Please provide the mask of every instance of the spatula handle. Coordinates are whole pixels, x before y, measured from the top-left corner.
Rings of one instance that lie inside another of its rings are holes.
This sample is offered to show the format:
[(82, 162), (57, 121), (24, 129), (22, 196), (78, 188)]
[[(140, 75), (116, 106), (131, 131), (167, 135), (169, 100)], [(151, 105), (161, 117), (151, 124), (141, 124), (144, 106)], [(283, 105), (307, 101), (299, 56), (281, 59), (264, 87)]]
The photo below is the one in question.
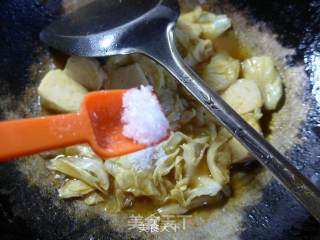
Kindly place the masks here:
[(39, 152), (53, 149), (84, 142), (86, 135), (87, 125), (80, 113), (74, 113), (70, 114), (67, 114), (43, 117), (0, 122), (0, 161), (7, 160), (26, 155), (34, 154)]

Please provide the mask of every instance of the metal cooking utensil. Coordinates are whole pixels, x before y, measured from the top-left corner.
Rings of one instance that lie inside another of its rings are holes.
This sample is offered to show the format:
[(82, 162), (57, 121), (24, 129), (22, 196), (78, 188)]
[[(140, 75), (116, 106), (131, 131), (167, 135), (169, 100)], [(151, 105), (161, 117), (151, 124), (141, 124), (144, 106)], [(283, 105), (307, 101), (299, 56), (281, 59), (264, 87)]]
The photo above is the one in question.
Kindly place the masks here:
[(141, 53), (148, 56), (163, 66), (225, 127), (266, 167), (270, 170), (273, 174), (320, 223), (320, 191), (305, 177), (278, 151), (247, 123), (229, 106), (225, 103), (217, 93), (210, 89), (204, 81), (189, 67), (184, 64), (175, 46), (174, 32), (175, 24), (179, 15), (179, 6), (177, 0), (96, 0), (53, 23), (42, 32), (40, 37), (46, 44), (69, 54), (91, 57), (100, 57), (120, 54)]

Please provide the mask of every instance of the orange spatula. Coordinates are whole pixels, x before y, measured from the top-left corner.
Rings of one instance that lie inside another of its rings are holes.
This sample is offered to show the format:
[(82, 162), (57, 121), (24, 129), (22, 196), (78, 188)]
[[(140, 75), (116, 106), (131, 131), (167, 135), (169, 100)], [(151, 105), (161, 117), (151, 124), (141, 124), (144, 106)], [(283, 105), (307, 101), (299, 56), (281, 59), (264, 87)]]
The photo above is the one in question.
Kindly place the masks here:
[(65, 114), (20, 120), (0, 122), (0, 160), (6, 160), (21, 156), (28, 155), (52, 149), (83, 143), (89, 143), (95, 152), (102, 157), (112, 157), (126, 154), (140, 150), (146, 147), (135, 143), (131, 140), (122, 135), (122, 125), (121, 121), (122, 107), (122, 97), (126, 90), (113, 90), (111, 91), (100, 91), (91, 93), (86, 96), (82, 104), (81, 111), (78, 113)]

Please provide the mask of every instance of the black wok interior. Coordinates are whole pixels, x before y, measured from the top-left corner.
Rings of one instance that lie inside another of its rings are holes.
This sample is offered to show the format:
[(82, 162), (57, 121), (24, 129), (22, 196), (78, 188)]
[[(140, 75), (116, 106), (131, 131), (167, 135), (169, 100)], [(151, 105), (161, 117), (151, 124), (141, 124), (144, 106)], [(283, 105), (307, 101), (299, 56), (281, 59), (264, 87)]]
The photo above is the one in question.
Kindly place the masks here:
[[(315, 94), (320, 95), (320, 89), (313, 89), (319, 67), (313, 59), (320, 54), (320, 1), (283, 0), (279, 1), (234, 0), (230, 2), (237, 8), (248, 11), (251, 17), (263, 22), (279, 36), (279, 41), (285, 46), (296, 49), (296, 55), (287, 61), (292, 65), (305, 63), (305, 69), (309, 78), (304, 98), (310, 107), (306, 121), (303, 125), (300, 135), (302, 142), (293, 149), (290, 156), (293, 162), (307, 177), (311, 178), (316, 172), (320, 172), (320, 102), (316, 101)], [(79, 221), (67, 216), (56, 206), (52, 205), (50, 199), (41, 195), (36, 187), (29, 186), (23, 175), (16, 168), (16, 163), (0, 164), (0, 239), (88, 239), (92, 236), (85, 230), (95, 227), (95, 239), (127, 239), (131, 237), (110, 228), (109, 232), (99, 233), (99, 226), (106, 224), (102, 219), (86, 221)], [(40, 52), (46, 51), (38, 39), (39, 32), (63, 12), (59, 0), (1, 0), (0, 5), (0, 102), (3, 96), (12, 95), (19, 99), (23, 97), (25, 87), (31, 84), (28, 69), (37, 59)], [(284, 239), (288, 240), (301, 239), (320, 239), (320, 226), (277, 182), (273, 181), (264, 190), (262, 202), (246, 210), (241, 239)], [(9, 106), (14, 112), (18, 107), (19, 101)], [(0, 107), (0, 119), (4, 118)], [(320, 182), (315, 182), (319, 188)]]

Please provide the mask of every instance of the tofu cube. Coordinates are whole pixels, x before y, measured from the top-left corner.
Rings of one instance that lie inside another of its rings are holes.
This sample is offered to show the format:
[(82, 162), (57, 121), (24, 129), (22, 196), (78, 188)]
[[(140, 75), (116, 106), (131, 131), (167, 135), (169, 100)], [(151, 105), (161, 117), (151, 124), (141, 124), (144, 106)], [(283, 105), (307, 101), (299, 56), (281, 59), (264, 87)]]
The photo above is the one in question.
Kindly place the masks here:
[(57, 112), (76, 112), (80, 110), (80, 106), (85, 96), (88, 92), (84, 87), (65, 74), (62, 70), (50, 70), (42, 80), (38, 88), (38, 93), (41, 99), (41, 102), (44, 107)]

